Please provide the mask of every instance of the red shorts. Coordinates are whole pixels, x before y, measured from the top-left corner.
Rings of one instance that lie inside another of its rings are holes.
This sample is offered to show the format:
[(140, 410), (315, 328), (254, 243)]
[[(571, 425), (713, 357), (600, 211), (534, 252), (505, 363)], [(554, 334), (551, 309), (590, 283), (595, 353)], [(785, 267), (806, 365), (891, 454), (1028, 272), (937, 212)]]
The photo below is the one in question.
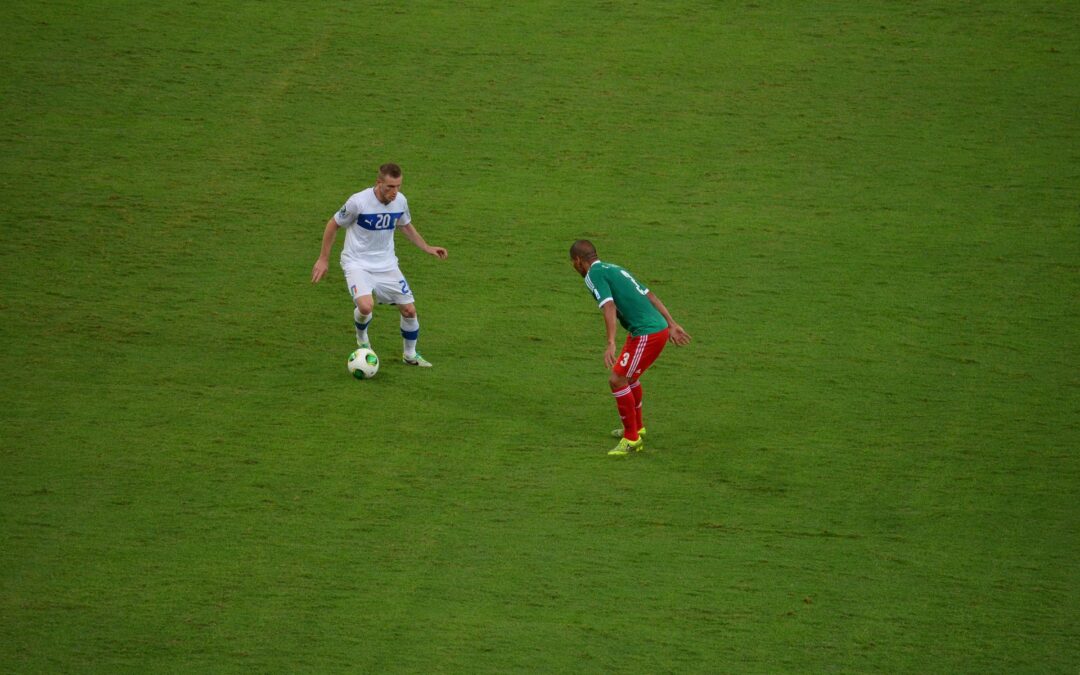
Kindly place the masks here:
[(633, 381), (639, 378), (644, 371), (648, 369), (664, 349), (669, 337), (669, 328), (657, 332), (637, 337), (628, 335), (622, 351), (617, 357), (612, 371), (618, 375), (624, 376)]

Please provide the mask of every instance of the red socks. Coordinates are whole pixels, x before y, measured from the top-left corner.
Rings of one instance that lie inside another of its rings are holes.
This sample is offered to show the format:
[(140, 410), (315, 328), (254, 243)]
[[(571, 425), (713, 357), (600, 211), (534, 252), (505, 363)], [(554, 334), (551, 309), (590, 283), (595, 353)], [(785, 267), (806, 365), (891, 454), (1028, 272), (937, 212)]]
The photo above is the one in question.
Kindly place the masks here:
[(643, 391), (639, 381), (633, 381), (629, 386), (634, 397), (635, 403), (635, 417), (637, 430), (643, 429), (642, 414), (642, 409)]
[(631, 441), (638, 441), (638, 417), (639, 411), (636, 407), (636, 399), (631, 385), (617, 391), (613, 391), (623, 425), (623, 437)]

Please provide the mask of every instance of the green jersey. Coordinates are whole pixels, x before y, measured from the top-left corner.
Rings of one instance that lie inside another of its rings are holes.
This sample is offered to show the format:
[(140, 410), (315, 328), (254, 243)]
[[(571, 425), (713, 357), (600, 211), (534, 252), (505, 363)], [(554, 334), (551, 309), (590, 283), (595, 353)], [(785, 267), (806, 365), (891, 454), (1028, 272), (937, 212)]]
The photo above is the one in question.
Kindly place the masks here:
[(648, 289), (643, 286), (626, 270), (616, 265), (597, 260), (590, 267), (584, 281), (601, 308), (608, 302), (614, 302), (619, 322), (633, 336), (652, 334), (668, 327), (667, 322), (647, 297)]

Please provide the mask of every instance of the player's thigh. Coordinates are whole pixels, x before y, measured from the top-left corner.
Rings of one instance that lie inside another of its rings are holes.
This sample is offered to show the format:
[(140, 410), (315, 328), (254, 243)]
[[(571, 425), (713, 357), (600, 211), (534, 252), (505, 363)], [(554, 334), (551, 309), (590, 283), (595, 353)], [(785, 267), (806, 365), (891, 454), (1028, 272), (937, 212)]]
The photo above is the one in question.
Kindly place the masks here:
[(376, 298), (379, 302), (401, 306), (415, 304), (415, 298), (404, 276), (398, 268), (390, 271), (374, 273)]
[(345, 268), (346, 284), (354, 303), (363, 314), (370, 314), (374, 305), (373, 293), (376, 285), (376, 281), (370, 272), (357, 268)]
[(631, 335), (628, 335), (621, 350), (616, 355), (615, 363), (612, 368), (612, 372), (614, 376), (626, 378), (630, 377), (630, 368), (632, 364), (634, 355), (637, 350), (639, 339)]
[(638, 379), (657, 359), (667, 343), (668, 331), (664, 330), (660, 332), (636, 337), (629, 335), (623, 350), (618, 356), (613, 371), (632, 380)]

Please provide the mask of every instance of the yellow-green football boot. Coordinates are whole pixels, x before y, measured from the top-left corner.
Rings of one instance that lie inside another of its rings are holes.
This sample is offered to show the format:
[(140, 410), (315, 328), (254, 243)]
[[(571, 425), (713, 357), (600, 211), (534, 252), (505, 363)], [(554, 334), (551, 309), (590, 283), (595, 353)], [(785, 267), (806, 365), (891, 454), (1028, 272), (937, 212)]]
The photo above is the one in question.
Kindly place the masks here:
[(609, 456), (623, 457), (633, 452), (639, 452), (643, 447), (644, 443), (644, 439), (639, 437), (635, 442), (625, 438), (621, 438), (618, 444), (606, 454)]
[(406, 365), (424, 367), (432, 367), (432, 364), (428, 361), (417, 351), (413, 357), (405, 356), (404, 354), (402, 360)]

